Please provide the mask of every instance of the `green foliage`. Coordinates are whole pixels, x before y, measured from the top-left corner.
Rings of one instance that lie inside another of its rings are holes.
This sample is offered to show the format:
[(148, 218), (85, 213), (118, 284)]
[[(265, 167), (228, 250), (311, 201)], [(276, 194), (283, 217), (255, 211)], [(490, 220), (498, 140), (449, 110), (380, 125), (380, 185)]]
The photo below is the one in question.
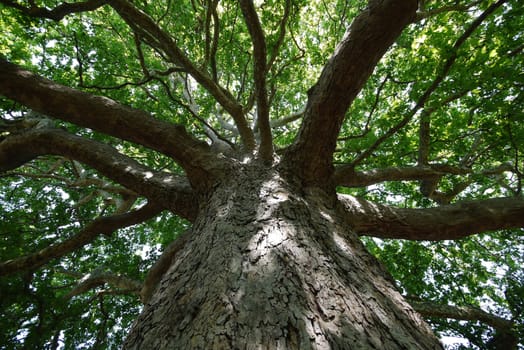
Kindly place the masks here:
[[(190, 132), (205, 140), (203, 121), (234, 142), (238, 136), (221, 128), (221, 118), (231, 122), (212, 96), (182, 72), (179, 78), (158, 73), (177, 67), (143, 42), (138, 45), (132, 29), (108, 6), (92, 12), (71, 15), (58, 22), (28, 17), (9, 7), (0, 4), (0, 55), (58, 82), (112, 98), (152, 113), (155, 117), (185, 125)], [(456, 52), (457, 58), (446, 76), (427, 101), (424, 109), (431, 112), (431, 161), (458, 167), (469, 166), (475, 174), (443, 179), (440, 190), (451, 191), (461, 180), (475, 180), (456, 200), (519, 194), (522, 180), (516, 176), (482, 174), (482, 170), (510, 163), (522, 174), (522, 149), (524, 142), (524, 8), (519, 0), (511, 0), (479, 27)], [(79, 279), (97, 268), (140, 280), (161, 252), (188, 224), (165, 212), (149, 222), (99, 238), (87, 246), (32, 273), (0, 279), (0, 349), (37, 348), (117, 348), (141, 306), (136, 296), (106, 294), (101, 287), (70, 299), (68, 295)], [(342, 128), (335, 157), (336, 163), (350, 163), (399, 122), (414, 113), (407, 125), (383, 142), (356, 170), (364, 170), (417, 164), (419, 111), (412, 111), (453, 53), (453, 46), (468, 24), (492, 2), (486, 0), (469, 10), (444, 12), (411, 25), (386, 55), (354, 103)], [(480, 235), (457, 241), (423, 242), (365, 239), (368, 248), (387, 266), (404, 294), (446, 304), (475, 306), (515, 321), (515, 330), (524, 340), (524, 232), (517, 230)], [(20, 169), (20, 176), (0, 177), (0, 262), (22, 256), (72, 236), (91, 219), (112, 211), (95, 185), (79, 187), (64, 183), (63, 178), (75, 177), (75, 163), (66, 160), (53, 173), (55, 177), (39, 178), (58, 159), (48, 156)], [(285, 9), (285, 1), (256, 1), (267, 39), (268, 56), (280, 45), (267, 78), (271, 96), (271, 119), (277, 120), (300, 110), (306, 102), (308, 92), (354, 16), (365, 6), (366, 1), (292, 1), (284, 39), (279, 45), (279, 29)], [(170, 34), (190, 59), (231, 92), (245, 106), (252, 104), (252, 45), (236, 0), (220, 1), (216, 8), (220, 29), (214, 60), (210, 53), (215, 33), (205, 27), (211, 1), (134, 1)], [(379, 202), (408, 207), (429, 207), (435, 204), (418, 192), (418, 183), (407, 180), (341, 191)], [(118, 150), (153, 168), (181, 172), (172, 160), (141, 147), (62, 122), (59, 127), (117, 146)], [(431, 319), (434, 328), (443, 334), (464, 336), (480, 349), (494, 331), (481, 323)], [(274, 130), (275, 143), (279, 149), (292, 144), (300, 119)], [(27, 111), (9, 101), (0, 99), (1, 118), (12, 119)], [(202, 120), (195, 118), (183, 96), (185, 83), (193, 84), (192, 97)], [(427, 0), (429, 10), (467, 1)], [(114, 185), (86, 167), (87, 176)], [(52, 8), (58, 1), (36, 1)]]

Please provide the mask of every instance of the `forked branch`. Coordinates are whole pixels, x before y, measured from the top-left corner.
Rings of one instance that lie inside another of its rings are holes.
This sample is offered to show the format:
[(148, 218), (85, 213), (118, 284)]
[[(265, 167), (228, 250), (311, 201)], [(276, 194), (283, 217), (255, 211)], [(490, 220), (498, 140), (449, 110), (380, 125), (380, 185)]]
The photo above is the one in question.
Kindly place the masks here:
[(111, 146), (92, 140), (71, 134), (59, 129), (37, 129), (27, 131), (21, 134), (8, 136), (4, 141), (0, 142), (0, 172), (14, 169), (28, 162), (41, 155), (60, 155), (77, 160), (92, 167), (105, 176), (133, 191), (138, 194), (158, 203), (166, 203), (169, 209), (185, 218), (191, 220), (195, 217), (197, 209), (194, 193), (186, 179), (172, 174), (155, 171), (118, 152)]
[(108, 0), (108, 2), (130, 27), (142, 37), (147, 39), (147, 43), (163, 53), (175, 64), (183, 68), (216, 99), (216, 100), (232, 117), (235, 122), (244, 145), (247, 150), (253, 150), (255, 147), (255, 141), (253, 133), (249, 127), (241, 105), (235, 99), (230, 92), (221, 86), (211, 77), (204, 71), (196, 67), (178, 46), (173, 38), (156, 23), (155, 20), (126, 0)]
[(351, 164), (355, 166), (359, 164), (365, 159), (372, 155), (373, 153), (380, 145), (407, 125), (412, 119), (425, 105), (429, 99), (448, 75), (458, 56), (459, 50), (466, 41), (482, 23), (485, 20), (502, 5), (508, 0), (500, 0), (491, 5), (474, 20), (472, 22), (460, 37), (455, 42), (451, 50), (450, 54), (444, 62), (440, 70), (429, 87), (427, 88), (407, 115), (402, 118), (399, 122), (382, 135), (367, 149), (356, 157)]
[(36, 75), (20, 67), (0, 58), (0, 94), (20, 103), (40, 113), (98, 131), (116, 137), (143, 145), (173, 158), (185, 169), (189, 176), (193, 176), (196, 183), (208, 176), (206, 168), (216, 157), (206, 144), (191, 137), (182, 126), (158, 120), (147, 113), (127, 106), (108, 98), (87, 93), (64, 86)]

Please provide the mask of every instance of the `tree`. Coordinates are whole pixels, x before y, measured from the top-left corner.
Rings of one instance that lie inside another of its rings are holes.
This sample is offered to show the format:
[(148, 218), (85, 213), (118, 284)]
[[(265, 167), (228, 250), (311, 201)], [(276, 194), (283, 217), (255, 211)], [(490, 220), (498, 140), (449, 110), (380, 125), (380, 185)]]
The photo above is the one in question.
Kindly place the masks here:
[(437, 349), (442, 347), (434, 333), (465, 336), (471, 346), (486, 349), (516, 349), (524, 331), (524, 310), (522, 166), (524, 91), (524, 11), (518, 0), (434, 1), (397, 0), (371, 1), (165, 1), (88, 0), (76, 2), (0, 0), (2, 37), (0, 41), (0, 136), (1, 208), (2, 342), (8, 348), (113, 348), (123, 344), (126, 349), (244, 348)]

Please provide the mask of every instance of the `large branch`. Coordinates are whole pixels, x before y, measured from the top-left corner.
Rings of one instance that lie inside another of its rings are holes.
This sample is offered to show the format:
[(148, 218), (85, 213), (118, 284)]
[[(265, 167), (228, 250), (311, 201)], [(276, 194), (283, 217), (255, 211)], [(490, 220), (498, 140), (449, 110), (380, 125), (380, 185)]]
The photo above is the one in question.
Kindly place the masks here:
[(74, 288), (67, 294), (66, 298), (71, 298), (78, 295), (83, 294), (91, 290), (107, 284), (116, 289), (110, 291), (113, 295), (114, 293), (125, 294), (139, 294), (142, 286), (140, 282), (130, 278), (110, 272), (96, 270), (84, 276)]
[(152, 45), (159, 50), (166, 54), (173, 63), (182, 67), (200, 84), (206, 89), (227, 112), (231, 115), (235, 122), (244, 145), (247, 150), (253, 150), (255, 147), (255, 141), (253, 133), (248, 124), (241, 105), (235, 99), (229, 91), (219, 85), (204, 71), (197, 68), (177, 45), (174, 39), (167, 33), (148, 15), (134, 6), (131, 2), (124, 0), (109, 0), (108, 2), (130, 27), (148, 39), (148, 44)]
[(408, 24), (414, 20), (417, 8), (417, 0), (385, 0), (383, 1), (369, 1), (368, 7), (356, 17), (349, 29), (324, 68), (318, 81), (308, 92), (309, 97), (303, 122), (296, 140), (286, 154), (286, 158), (293, 165), (293, 169), (301, 175), (306, 183), (319, 184), (325, 183), (332, 173), (332, 155), (335, 150), (338, 133), (347, 110), (366, 82), (380, 59), (394, 42)]
[(195, 183), (206, 181), (209, 176), (207, 166), (214, 164), (215, 154), (211, 152), (206, 144), (195, 139), (188, 135), (183, 126), (173, 124), (156, 119), (147, 113), (121, 104), (111, 99), (79, 91), (56, 83), (52, 81), (38, 76), (18, 66), (0, 58), (0, 94), (30, 108), (35, 111), (69, 122), (149, 147), (173, 158), (182, 166)]
[(419, 209), (399, 208), (374, 203), (346, 195), (337, 195), (345, 213), (346, 221), (359, 235), (387, 238), (415, 240), (452, 240), (487, 231), (516, 228), (524, 228), (524, 199), (517, 197), (507, 198), (497, 198), (484, 200), (463, 202), (432, 208)]
[(506, 319), (484, 311), (479, 308), (471, 306), (459, 306), (440, 304), (426, 301), (416, 300), (408, 297), (407, 300), (413, 308), (423, 316), (429, 318), (443, 318), (466, 321), (481, 322), (494, 328), (496, 332), (492, 339), (488, 342), (483, 341), (481, 345), (486, 345), (488, 349), (496, 349), (509, 350), (516, 349), (519, 341), (516, 331), (515, 323), (511, 320)]
[(472, 22), (463, 33), (455, 42), (448, 57), (443, 64), (440, 71), (434, 79), (430, 86), (425, 90), (408, 114), (404, 116), (401, 120), (382, 135), (369, 147), (355, 158), (351, 164), (355, 166), (361, 163), (365, 159), (371, 156), (379, 146), (403, 128), (409, 123), (419, 110), (423, 108), (429, 99), (448, 75), (458, 56), (459, 50), (466, 41), (482, 23), (485, 20), (499, 7), (509, 0), (500, 0), (491, 5)]
[(122, 214), (98, 218), (86, 226), (73, 236), (59, 243), (54, 244), (34, 253), (0, 263), (0, 276), (12, 274), (24, 270), (34, 270), (39, 268), (54, 259), (59, 258), (84, 246), (90, 243), (100, 235), (109, 235), (118, 229), (138, 224), (151, 218), (160, 213), (162, 209), (152, 204), (148, 204), (140, 209)]
[(389, 167), (370, 170), (356, 171), (352, 165), (344, 165), (336, 168), (333, 177), (334, 185), (349, 187), (363, 187), (387, 181), (412, 181), (432, 179), (446, 175), (463, 175), (474, 174), (487, 176), (500, 174), (506, 171), (513, 171), (512, 165), (506, 163), (497, 167), (476, 172), (471, 168), (454, 166), (443, 164), (429, 164), (422, 166)]
[(269, 119), (269, 103), (266, 85), (267, 67), (266, 49), (265, 36), (262, 28), (252, 0), (240, 0), (240, 5), (253, 45), (254, 71), (255, 96), (257, 104), (257, 122), (260, 132), (260, 144), (259, 155), (262, 160), (269, 162), (272, 160), (273, 152), (272, 137)]
[(14, 1), (8, 0), (0, 0), (0, 3), (10, 7), (12, 7), (31, 17), (46, 18), (58, 21), (62, 19), (69, 14), (89, 11), (93, 11), (107, 3), (107, 0), (90, 0), (82, 2), (70, 3), (65, 2), (58, 5), (52, 9), (48, 9), (44, 7), (39, 7), (34, 4), (34, 1), (29, 1), (30, 5), (29, 7), (23, 6)]
[(458, 320), (475, 321), (479, 321), (501, 331), (509, 331), (513, 326), (513, 322), (511, 321), (486, 312), (479, 308), (439, 304), (425, 301), (415, 300), (408, 298), (407, 300), (414, 309), (421, 314), (426, 317), (449, 318)]
[(77, 160), (90, 166), (109, 178), (156, 203), (167, 203), (167, 209), (190, 220), (196, 216), (197, 206), (194, 194), (186, 179), (172, 174), (154, 171), (117, 151), (111, 146), (92, 140), (74, 135), (60, 129), (34, 129), (15, 135), (10, 135), (0, 143), (0, 172), (14, 169), (41, 155), (51, 154), (64, 156)]
[(436, 170), (428, 166), (424, 167), (392, 167), (363, 171), (357, 171), (351, 166), (342, 166), (335, 169), (333, 180), (336, 185), (350, 187), (363, 187), (386, 181), (400, 181), (419, 180), (427, 178), (432, 178), (444, 174), (444, 173)]

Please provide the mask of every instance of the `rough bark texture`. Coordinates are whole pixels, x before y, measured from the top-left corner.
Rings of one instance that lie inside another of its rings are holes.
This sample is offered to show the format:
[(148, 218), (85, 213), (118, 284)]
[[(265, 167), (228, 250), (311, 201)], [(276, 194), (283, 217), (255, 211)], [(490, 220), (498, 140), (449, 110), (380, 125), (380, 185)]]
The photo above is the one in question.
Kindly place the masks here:
[(124, 349), (248, 349), (252, 348), (287, 349), (441, 349), (440, 344), (428, 327), (402, 298), (378, 262), (367, 252), (354, 233), (348, 231), (339, 215), (335, 199), (321, 192), (304, 189), (281, 177), (276, 170), (243, 165), (243, 169), (222, 180), (203, 204), (192, 230), (191, 237), (178, 254), (133, 328), (125, 344)]

